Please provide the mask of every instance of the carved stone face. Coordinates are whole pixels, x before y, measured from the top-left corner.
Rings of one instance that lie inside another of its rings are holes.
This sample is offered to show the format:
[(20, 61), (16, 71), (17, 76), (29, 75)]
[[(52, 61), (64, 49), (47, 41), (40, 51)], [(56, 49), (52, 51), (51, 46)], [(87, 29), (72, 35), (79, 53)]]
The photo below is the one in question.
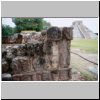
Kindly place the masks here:
[(72, 40), (73, 38), (73, 30), (72, 32), (73, 28), (71, 27), (65, 27), (62, 29), (62, 33), (63, 37), (64, 37), (68, 40)]
[(62, 37), (61, 30), (57, 27), (52, 27), (48, 29), (47, 32), (47, 38), (48, 40), (52, 40), (55, 41), (56, 40), (60, 40)]

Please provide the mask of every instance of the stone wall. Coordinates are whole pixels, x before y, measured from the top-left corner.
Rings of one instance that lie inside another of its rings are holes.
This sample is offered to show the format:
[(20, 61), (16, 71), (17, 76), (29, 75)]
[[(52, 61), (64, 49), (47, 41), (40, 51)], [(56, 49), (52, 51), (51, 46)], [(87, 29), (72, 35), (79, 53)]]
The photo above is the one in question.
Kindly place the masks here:
[(40, 41), (36, 43), (37, 42), (22, 44), (18, 44), (11, 46), (5, 48), (7, 49), (2, 50), (2, 80), (6, 80), (21, 81), (66, 81), (71, 79), (71, 75), (70, 58), (70, 48), (71, 40), (73, 39), (72, 28), (70, 27), (65, 27), (61, 29), (57, 27), (52, 27), (45, 31), (41, 32), (42, 42)]
[(23, 36), (19, 33), (15, 33), (14, 35), (8, 36), (2, 36), (2, 44), (21, 44), (23, 39)]

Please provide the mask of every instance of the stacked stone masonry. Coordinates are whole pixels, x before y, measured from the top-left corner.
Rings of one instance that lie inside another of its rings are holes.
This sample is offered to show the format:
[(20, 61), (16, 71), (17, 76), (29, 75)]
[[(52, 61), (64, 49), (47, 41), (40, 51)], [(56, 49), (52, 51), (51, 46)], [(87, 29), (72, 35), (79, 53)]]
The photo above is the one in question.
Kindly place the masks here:
[(52, 27), (47, 30), (42, 32), (41, 33), (42, 41), (30, 43), (21, 44), (17, 44), (14, 46), (10, 46), (8, 47), (4, 50), (2, 50), (2, 80), (6, 80), (7, 74), (9, 79), (9, 74), (11, 75), (10, 80), (17, 81), (66, 81), (71, 79), (71, 75), (70, 58), (70, 49), (71, 41), (73, 38), (73, 31), (72, 33), (73, 28), (71, 27), (66, 27), (60, 28), (56, 27)]

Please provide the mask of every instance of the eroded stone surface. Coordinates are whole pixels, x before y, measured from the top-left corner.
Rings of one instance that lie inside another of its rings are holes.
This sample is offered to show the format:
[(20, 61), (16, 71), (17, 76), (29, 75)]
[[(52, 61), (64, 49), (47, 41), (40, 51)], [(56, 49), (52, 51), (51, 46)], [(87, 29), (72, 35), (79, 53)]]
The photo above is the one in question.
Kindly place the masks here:
[[(71, 79), (71, 68), (69, 68), (70, 66), (70, 48), (71, 40), (73, 39), (72, 32), (72, 28), (70, 27), (65, 27), (61, 29), (61, 28), (56, 27), (52, 27), (46, 31), (42, 31), (40, 35), (39, 33), (39, 37), (37, 41), (39, 41), (37, 42), (30, 42), (23, 44), (16, 44), (16, 46), (14, 46), (6, 47), (6, 48), (2, 53), (2, 59), (3, 57), (2, 66), (2, 73), (8, 73), (8, 67), (9, 68), (11, 68), (11, 72), (10, 70), (9, 73), (11, 73), (13, 81), (66, 81)], [(21, 38), (23, 37), (20, 37), (18, 41), (19, 42), (21, 42)], [(36, 39), (37, 35), (33, 38)], [(33, 37), (31, 38), (30, 36), (31, 40)]]

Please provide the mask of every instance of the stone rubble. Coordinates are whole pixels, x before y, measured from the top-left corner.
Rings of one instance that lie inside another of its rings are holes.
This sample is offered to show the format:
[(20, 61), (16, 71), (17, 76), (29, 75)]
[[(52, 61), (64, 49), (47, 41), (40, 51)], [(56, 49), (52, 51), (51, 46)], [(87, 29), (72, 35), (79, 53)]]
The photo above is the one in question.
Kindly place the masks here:
[[(67, 81), (71, 79), (71, 75), (70, 60), (70, 48), (71, 40), (73, 39), (72, 28), (70, 27), (65, 27), (61, 29), (57, 27), (51, 27), (46, 31), (42, 31), (41, 33), (41, 37), (40, 41), (36, 42), (21, 44), (15, 46), (5, 47), (7, 48), (3, 51), (2, 52), (2, 74), (10, 73), (8, 74), (10, 74), (13, 81)], [(21, 38), (19, 35), (20, 39), (17, 41), (21, 42)], [(4, 78), (2, 75), (2, 79)]]

